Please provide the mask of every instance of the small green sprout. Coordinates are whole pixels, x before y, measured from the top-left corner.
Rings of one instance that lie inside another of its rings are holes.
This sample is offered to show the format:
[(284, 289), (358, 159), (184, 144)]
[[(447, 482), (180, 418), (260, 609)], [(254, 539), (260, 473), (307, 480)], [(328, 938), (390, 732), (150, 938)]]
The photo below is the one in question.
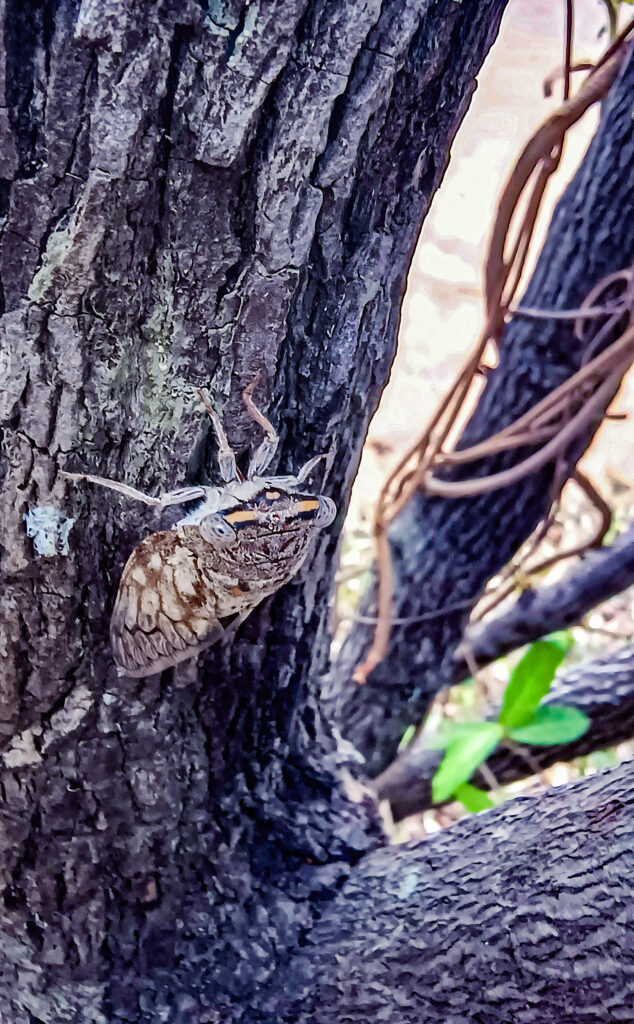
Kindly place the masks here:
[(494, 721), (442, 724), (429, 744), (431, 749), (445, 749), (445, 755), (432, 780), (432, 796), (435, 803), (446, 801), (452, 796), (461, 801), (468, 810), (478, 811), (494, 805), (487, 794), (468, 783), (472, 775), (502, 741), (507, 740), (522, 744), (546, 746), (571, 742), (583, 735), (591, 724), (586, 715), (574, 708), (557, 705), (540, 706), (550, 690), (556, 671), (571, 646), (568, 634), (555, 633), (531, 645), (511, 673), (498, 718)]

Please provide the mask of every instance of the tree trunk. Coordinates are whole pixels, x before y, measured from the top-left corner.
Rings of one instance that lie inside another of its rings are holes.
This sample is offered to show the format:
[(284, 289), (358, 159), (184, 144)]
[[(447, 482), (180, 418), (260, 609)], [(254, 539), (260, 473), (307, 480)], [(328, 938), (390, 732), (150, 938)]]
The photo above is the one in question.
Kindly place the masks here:
[[(499, 22), (505, 0), (270, 0), (266, 3), (35, 2), (5, 2), (2, 117), (2, 418), (2, 722), (0, 1010), (12, 1023), (209, 1022), (341, 1019), (366, 1009), (375, 971), (363, 978), (366, 991), (338, 997), (338, 951), (364, 950), (358, 973), (381, 956), (371, 922), (375, 903), (381, 928), (403, 924), (400, 949), (391, 938), (376, 1003), (378, 1018), (404, 1022), (445, 1010), (495, 1022), (499, 1007), (549, 1007), (554, 1024), (570, 1011), (585, 1024), (597, 1003), (617, 1021), (629, 998), (628, 959), (618, 966), (593, 951), (624, 939), (632, 893), (625, 865), (631, 844), (631, 804), (625, 772), (476, 819), (431, 845), (395, 854), (384, 845), (371, 794), (355, 803), (335, 776), (347, 752), (338, 750), (318, 702), (318, 685), (328, 659), (327, 615), (338, 529), (320, 543), (302, 577), (252, 615), (233, 644), (210, 650), (192, 674), (170, 671), (137, 682), (115, 675), (106, 624), (120, 570), (133, 545), (162, 521), (156, 514), (82, 485), (65, 490), (61, 468), (116, 477), (152, 493), (213, 474), (213, 459), (193, 389), (207, 384), (241, 453), (254, 437), (238, 396), (260, 369), (259, 398), (282, 434), (278, 465), (290, 472), (319, 450), (328, 452), (323, 488), (344, 509), (368, 422), (389, 372), (405, 273), (419, 227), (446, 164), (448, 150)], [(607, 186), (604, 231), (587, 274), (606, 273), (620, 239), (622, 266), (631, 240), (619, 214), (628, 197), (631, 120), (623, 121), (632, 68), (606, 106), (602, 161), (588, 164), (590, 182)], [(438, 942), (438, 962), (452, 966), (489, 876), (500, 908), (472, 965), (416, 995), (400, 979), (424, 974), (427, 951)], [(419, 869), (425, 892), (411, 919), (400, 918), (389, 889), (408, 858), (402, 898), (417, 894)], [(481, 991), (482, 965), (500, 963), (504, 988)], [(434, 928), (435, 893), (450, 895), (446, 936)], [(551, 381), (570, 373), (572, 355), (555, 347)], [(613, 180), (601, 175), (618, 153), (622, 162), (618, 211)], [(508, 372), (536, 371), (535, 346)], [(488, 536), (470, 552), (484, 573)], [(558, 924), (544, 895), (563, 894)], [(525, 903), (534, 895), (535, 928), (525, 926)], [(338, 914), (354, 939), (332, 938)], [(555, 995), (543, 994), (549, 961)], [(544, 859), (531, 889), (537, 850)]]
[(214, 473), (194, 388), (206, 384), (240, 452), (254, 439), (239, 394), (260, 369), (259, 398), (282, 434), (278, 465), (293, 471), (315, 452), (328, 452), (322, 489), (335, 497), (343, 515), (368, 422), (389, 373), (405, 275), (418, 230), (447, 162), (449, 145), (470, 100), (476, 73), (496, 33), (505, 1), (289, 0), (202, 5), (184, 0), (152, 4), (5, 0), (0, 113), (2, 336), (2, 649), (1, 731), (4, 741), (0, 802), (3, 886), (0, 997), (11, 1024), (42, 1022), (241, 1020), (360, 856), (381, 841), (371, 801), (358, 808), (332, 780), (339, 756), (319, 713), (315, 689), (328, 651), (327, 614), (338, 528), (320, 544), (302, 578), (253, 615), (234, 644), (204, 656), (189, 687), (174, 671), (136, 682), (116, 677), (107, 639), (107, 622), (121, 568), (133, 545), (162, 522), (157, 514), (85, 485), (66, 488), (61, 468), (119, 478), (152, 494)]

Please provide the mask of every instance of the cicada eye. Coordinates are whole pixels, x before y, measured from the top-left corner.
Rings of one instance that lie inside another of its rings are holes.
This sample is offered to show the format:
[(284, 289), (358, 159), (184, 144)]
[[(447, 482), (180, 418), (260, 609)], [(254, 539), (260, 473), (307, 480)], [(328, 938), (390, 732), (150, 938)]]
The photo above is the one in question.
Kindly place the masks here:
[(236, 533), (232, 527), (221, 514), (216, 513), (207, 516), (200, 522), (199, 527), (200, 533), (204, 540), (212, 544), (221, 545), (226, 545), (234, 543), (236, 539)]
[(334, 521), (337, 513), (337, 509), (335, 503), (331, 498), (324, 496), (318, 496), (318, 508), (314, 519), (314, 523), (321, 528), (328, 526)]

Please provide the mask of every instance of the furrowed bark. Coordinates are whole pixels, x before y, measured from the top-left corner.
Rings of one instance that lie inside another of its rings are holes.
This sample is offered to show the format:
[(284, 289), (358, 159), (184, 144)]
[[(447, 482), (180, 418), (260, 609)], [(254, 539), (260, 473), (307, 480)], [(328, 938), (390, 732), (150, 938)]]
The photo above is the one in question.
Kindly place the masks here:
[(243, 453), (255, 437), (239, 394), (261, 369), (258, 399), (282, 434), (278, 465), (291, 472), (317, 451), (329, 453), (321, 489), (335, 497), (343, 515), (368, 422), (386, 380), (394, 350), (399, 301), (416, 235), (447, 162), (451, 140), (468, 105), (477, 71), (496, 33), (505, 0), (382, 0), (276, 0), (262, 4), (53, 0), (4, 1), (0, 90), (2, 345), (2, 600), (0, 728), (4, 746), (0, 801), (3, 900), (0, 909), (0, 998), (13, 1024), (237, 1020), (258, 1003), (258, 992), (362, 854), (379, 841), (372, 806), (354, 806), (332, 782), (338, 758), (314, 695), (328, 652), (327, 616), (338, 530), (324, 540), (301, 578), (248, 620), (233, 647), (209, 652), (190, 676), (172, 672), (133, 683), (116, 677), (107, 641), (107, 622), (121, 568), (133, 545), (162, 522), (159, 516), (84, 485), (65, 488), (60, 468), (116, 477), (153, 493), (215, 472), (195, 388), (207, 384), (233, 443)]
[[(520, 798), (497, 810), (470, 817), (425, 841), (368, 855), (322, 916), (285, 976), (286, 1003), (281, 1019), (306, 1024), (384, 1020), (408, 1024), (462, 1024), (466, 1021), (497, 1024), (614, 1024), (629, 1021), (634, 997), (634, 906), (631, 890), (634, 832), (632, 764), (547, 792), (535, 799)], [(250, 1020), (273, 1021), (262, 1013)]]
[[(486, 762), (498, 784), (505, 784), (535, 773), (559, 761), (568, 761), (634, 737), (634, 648), (627, 647), (568, 669), (555, 679), (550, 693), (544, 704), (564, 705), (577, 708), (590, 718), (590, 727), (584, 735), (574, 742), (543, 747), (500, 747)], [(431, 780), (442, 759), (442, 752), (427, 750), (421, 742), (414, 742), (374, 781), (373, 786), (379, 798), (389, 800), (395, 820), (431, 807)], [(476, 772), (473, 782), (484, 789), (489, 789), (490, 777)]]
[[(370, 626), (355, 624), (342, 648), (327, 693), (328, 711), (348, 740), (365, 756), (367, 772), (374, 777), (391, 762), (407, 725), (420, 722), (433, 696), (453, 678), (453, 657), (470, 609), (442, 611), (464, 601), (475, 603), (488, 579), (505, 565), (547, 511), (551, 499), (552, 467), (547, 467), (519, 484), (471, 499), (450, 500), (418, 495), (392, 525), (390, 532), (396, 589), (393, 611), (396, 618), (436, 615), (421, 623), (393, 627), (388, 654), (362, 687), (351, 681), (353, 668), (361, 661), (369, 643)], [(621, 213), (634, 202), (634, 136), (630, 114), (634, 85), (634, 59), (631, 50), (604, 105), (600, 126), (579, 169), (557, 207), (537, 268), (523, 300), (526, 306), (557, 310), (576, 309), (604, 276), (634, 263), (634, 219)], [(579, 368), (584, 354), (570, 324), (546, 320), (536, 322), (514, 317), (501, 338), (499, 367), (490, 374), (481, 400), (461, 439), (461, 447), (475, 444), (511, 423)], [(515, 461), (507, 455), (480, 462), (475, 475), (499, 471)], [(591, 439), (594, 428), (568, 452), (571, 468)], [(365, 616), (374, 614), (374, 592), (372, 588), (360, 607)]]

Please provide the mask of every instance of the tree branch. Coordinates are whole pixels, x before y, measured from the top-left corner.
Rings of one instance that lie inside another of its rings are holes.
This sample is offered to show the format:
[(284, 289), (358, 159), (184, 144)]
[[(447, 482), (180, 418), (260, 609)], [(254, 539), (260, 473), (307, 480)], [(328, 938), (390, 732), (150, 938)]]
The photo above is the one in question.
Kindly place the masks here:
[[(590, 718), (591, 726), (585, 734), (573, 743), (543, 747), (528, 747), (524, 757), (521, 750), (501, 747), (488, 759), (487, 764), (499, 784), (505, 784), (530, 775), (561, 760), (567, 761), (634, 737), (634, 647), (628, 646), (615, 652), (570, 668), (557, 677), (545, 704), (563, 704), (579, 709)], [(442, 752), (427, 750), (421, 742), (414, 742), (372, 783), (379, 798), (389, 800), (395, 821), (431, 807), (431, 780), (442, 758)], [(474, 782), (486, 790), (490, 782), (483, 774), (475, 773)]]
[(634, 999), (634, 948), (632, 944), (631, 852), (634, 842), (634, 767), (630, 764), (529, 799), (516, 799), (497, 810), (470, 817), (423, 842), (375, 852), (362, 861), (311, 932), (298, 956), (285, 969), (283, 986), (287, 1000), (281, 1017), (302, 1024), (365, 1023), (370, 1020), (415, 1021), (419, 1024), (462, 1024), (466, 1022), (533, 1024), (616, 1024), (628, 1019)]
[(456, 651), (455, 681), (466, 678), (471, 670), (463, 658), (463, 650), (468, 645), (470, 657), (479, 665), (486, 665), (525, 644), (529, 643), (550, 632), (562, 629), (579, 622), (582, 617), (600, 603), (625, 590), (634, 583), (634, 526), (630, 526), (614, 543), (589, 554), (555, 584), (525, 591), (506, 613), (468, 630), (465, 638)]
[[(552, 464), (519, 484), (476, 497), (454, 500), (418, 495), (398, 517), (390, 531), (395, 579), (394, 618), (422, 617), (463, 600), (475, 603), (488, 579), (505, 566), (551, 505)], [(634, 262), (634, 221), (618, 214), (624, 203), (634, 202), (634, 174), (623, 169), (634, 167), (634, 142), (630, 112), (634, 81), (634, 59), (631, 53), (603, 107), (600, 125), (582, 164), (557, 207), (541, 257), (522, 304), (554, 310), (578, 308), (594, 282)], [(364, 657), (371, 631), (360, 624), (351, 629), (326, 688), (326, 706), (342, 732), (365, 757), (368, 774), (377, 775), (391, 761), (406, 727), (421, 720), (433, 696), (454, 677), (453, 655), (468, 617), (468, 610), (451, 612), (421, 623), (394, 627), (389, 653), (362, 687), (351, 682), (352, 670)], [(490, 373), (483, 396), (463, 436), (460, 448), (476, 444), (508, 425), (576, 371), (585, 357), (569, 323), (527, 321), (514, 317), (502, 335), (498, 368)], [(479, 471), (485, 476), (514, 464), (511, 455), (483, 460)], [(592, 437), (599, 419), (566, 455), (571, 468)], [(363, 615), (375, 614), (374, 588), (362, 603)]]

